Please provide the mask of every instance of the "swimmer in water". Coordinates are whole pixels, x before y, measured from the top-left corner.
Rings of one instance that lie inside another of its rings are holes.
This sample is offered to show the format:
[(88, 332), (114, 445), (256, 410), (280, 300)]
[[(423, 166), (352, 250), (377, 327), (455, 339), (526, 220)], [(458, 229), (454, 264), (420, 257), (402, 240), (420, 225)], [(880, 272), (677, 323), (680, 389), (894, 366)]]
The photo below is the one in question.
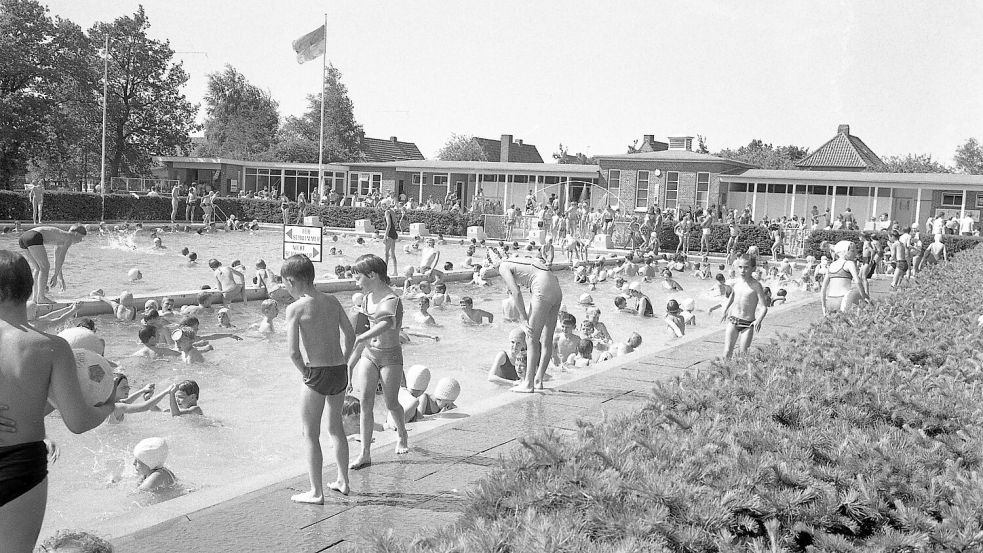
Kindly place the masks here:
[(685, 334), (685, 321), (681, 313), (680, 305), (676, 300), (672, 299), (667, 302), (666, 311), (664, 318), (670, 336), (681, 337)]
[(208, 264), (209, 268), (213, 270), (218, 286), (218, 290), (221, 291), (223, 306), (237, 299), (241, 299), (244, 304), (248, 304), (244, 288), (244, 275), (239, 271), (231, 267), (224, 267), (221, 262), (214, 258), (209, 260)]
[(255, 326), (260, 333), (266, 335), (272, 335), (275, 331), (274, 322), (279, 312), (279, 305), (275, 300), (268, 298), (261, 303), (261, 313), (264, 317)]
[(572, 315), (568, 313), (562, 317), (561, 323), (562, 332), (554, 338), (553, 353), (553, 361), (556, 366), (560, 366), (571, 355), (576, 353), (582, 341), (581, 337), (576, 334), (576, 318)]
[(462, 322), (469, 325), (482, 324), (486, 319), (489, 324), (494, 322), (494, 315), (487, 311), (480, 309), (473, 308), (473, 298), (466, 296), (461, 298), (459, 304), (462, 308), (461, 318)]
[(187, 364), (197, 364), (205, 362), (202, 352), (210, 351), (214, 348), (210, 345), (204, 346), (200, 349), (194, 345), (196, 338), (196, 333), (192, 328), (184, 326), (179, 328), (172, 333), (171, 338), (175, 343), (178, 351), (180, 352), (182, 361)]
[(157, 326), (151, 325), (144, 325), (138, 332), (138, 338), (141, 344), (140, 348), (130, 355), (136, 357), (145, 357), (151, 359), (158, 359), (166, 357), (180, 356), (180, 353), (167, 347), (161, 347), (159, 344), (159, 330)]
[[(40, 226), (22, 233), (18, 243), (31, 268), (34, 281), (33, 300), (38, 304), (53, 303), (46, 295), (46, 292), (57, 284), (60, 278), (64, 287), (63, 267), (69, 248), (73, 245), (82, 241), (87, 232), (83, 225), (75, 224), (67, 231), (51, 226)], [(54, 270), (51, 272), (46, 247), (49, 245), (54, 246)]]
[(425, 295), (419, 298), (419, 311), (414, 314), (414, 321), (421, 325), (428, 326), (438, 326), (432, 315), (428, 312), (430, 305), (430, 298)]
[(447, 287), (445, 283), (441, 282), (437, 282), (434, 286), (434, 291), (431, 297), (431, 302), (433, 306), (444, 308), (445, 305), (450, 304), (451, 300), (450, 296), (447, 292)]
[[(514, 299), (527, 340), (527, 375), (512, 391), (523, 393), (531, 393), (536, 389), (542, 389), (547, 368), (552, 358), (553, 338), (557, 323), (557, 318), (562, 300), (562, 291), (557, 278), (542, 260), (530, 257), (503, 260), (498, 268), (503, 281)], [(528, 309), (520, 286), (528, 287), (530, 293)]]
[(102, 290), (96, 290), (92, 297), (105, 303), (109, 306), (117, 320), (124, 322), (136, 321), (137, 308), (132, 306), (133, 300), (133, 294), (129, 291), (123, 291), (118, 299), (107, 299), (101, 294)]
[(489, 381), (500, 384), (514, 385), (525, 378), (527, 358), (527, 344), (526, 335), (523, 329), (519, 327), (514, 329), (510, 332), (510, 349), (499, 352), (494, 359), (487, 375)]
[(231, 313), (228, 308), (222, 307), (224, 308), (219, 309), (216, 314), (218, 325), (223, 328), (235, 328), (231, 321)]

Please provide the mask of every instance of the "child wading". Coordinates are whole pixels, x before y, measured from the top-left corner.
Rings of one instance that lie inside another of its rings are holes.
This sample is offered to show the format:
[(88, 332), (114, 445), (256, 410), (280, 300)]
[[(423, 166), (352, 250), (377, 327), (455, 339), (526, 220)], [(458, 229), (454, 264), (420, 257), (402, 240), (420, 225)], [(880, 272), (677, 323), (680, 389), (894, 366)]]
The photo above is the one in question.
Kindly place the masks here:
[[(328, 405), (328, 430), (332, 441), (338, 475), (337, 480), (327, 485), (328, 489), (347, 495), (350, 491), (348, 473), (349, 449), (342, 421), (342, 411), (349, 378), (346, 361), (354, 343), (354, 332), (343, 308), (336, 298), (318, 291), (314, 287), (314, 265), (305, 255), (293, 255), (282, 265), (281, 272), (286, 288), (295, 300), (286, 308), (286, 324), (288, 347), (291, 360), (302, 375), (305, 386), (301, 403), (301, 413), (306, 444), (311, 491), (291, 496), (293, 502), (323, 504), (322, 468), (323, 456), (320, 441), (320, 429), (325, 400)], [(340, 342), (340, 335), (344, 334), (344, 347)]]

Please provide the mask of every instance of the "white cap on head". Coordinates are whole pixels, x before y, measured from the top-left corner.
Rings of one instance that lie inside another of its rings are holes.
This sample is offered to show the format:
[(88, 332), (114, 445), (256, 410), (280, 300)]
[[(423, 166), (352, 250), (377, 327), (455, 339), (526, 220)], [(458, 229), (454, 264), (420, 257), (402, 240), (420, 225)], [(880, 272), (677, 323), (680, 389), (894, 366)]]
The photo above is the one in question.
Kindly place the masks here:
[(418, 364), (410, 367), (406, 370), (405, 376), (407, 389), (412, 390), (426, 390), (429, 385), (431, 378), (431, 373), (428, 368), (423, 365)]
[(633, 281), (627, 285), (627, 289), (631, 291), (640, 291), (640, 282), (638, 281)]
[(165, 463), (168, 453), (168, 446), (166, 440), (160, 437), (151, 437), (143, 440), (134, 447), (133, 454), (135, 458), (151, 469), (161, 468)]
[(436, 384), (433, 396), (435, 399), (453, 402), (458, 398), (461, 390), (460, 383), (455, 379), (448, 377), (444, 377)]

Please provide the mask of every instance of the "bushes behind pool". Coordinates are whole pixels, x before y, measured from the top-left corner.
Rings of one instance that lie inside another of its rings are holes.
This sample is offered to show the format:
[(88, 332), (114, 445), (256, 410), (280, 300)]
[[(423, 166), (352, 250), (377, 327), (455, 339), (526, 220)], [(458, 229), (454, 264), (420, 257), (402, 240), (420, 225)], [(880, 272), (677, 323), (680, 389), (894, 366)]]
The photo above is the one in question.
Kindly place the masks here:
[(463, 515), (455, 525), (418, 538), (387, 536), (376, 541), (375, 550), (428, 551), (468, 550), (539, 551), (560, 543), (565, 551), (979, 551), (983, 529), (978, 513), (983, 500), (983, 410), (979, 409), (979, 393), (983, 372), (983, 336), (975, 327), (983, 297), (977, 278), (983, 249), (969, 250), (952, 263), (930, 267), (912, 288), (886, 297), (864, 312), (825, 318), (799, 334), (755, 349), (747, 356), (658, 383), (643, 410), (598, 422), (581, 422), (576, 437), (562, 437), (549, 432), (521, 440), (522, 446), (468, 493)]
[[(147, 197), (135, 197), (129, 194), (107, 194), (105, 198), (105, 220), (153, 221), (170, 221), (171, 203), (169, 196)], [(50, 221), (99, 221), (102, 216), (102, 197), (96, 194), (77, 192), (46, 191), (43, 218)], [(257, 220), (268, 223), (283, 223), (279, 201), (255, 199), (220, 197), (216, 199), (216, 221), (220, 223), (231, 213), (241, 220)], [(478, 214), (459, 214), (422, 210), (409, 210), (403, 224), (406, 231), (409, 223), (425, 223), (430, 233), (465, 236), (468, 226), (483, 226), (483, 217)], [(383, 211), (377, 208), (326, 206), (309, 206), (308, 215), (321, 217), (322, 225), (330, 227), (353, 228), (357, 219), (370, 219), (376, 228), (385, 229)], [(31, 207), (27, 194), (23, 192), (0, 191), (0, 219), (30, 221), (32, 217)], [(178, 208), (178, 220), (183, 221), (187, 202), (181, 198)], [(290, 221), (296, 220), (298, 211), (295, 203), (289, 203)], [(196, 209), (197, 221), (201, 221), (201, 210), (199, 205)]]
[[(813, 255), (818, 259), (822, 254), (820, 246), (824, 240), (832, 244), (844, 240), (849, 240), (856, 244), (858, 253), (862, 251), (861, 232), (854, 230), (818, 230), (812, 232), (806, 240), (804, 255)], [(983, 237), (964, 236), (943, 234), (943, 241), (950, 255), (974, 248), (983, 241)], [(864, 232), (887, 243), (889, 234), (882, 231), (872, 233)], [(922, 242), (927, 245), (933, 240), (932, 236), (922, 233)]]

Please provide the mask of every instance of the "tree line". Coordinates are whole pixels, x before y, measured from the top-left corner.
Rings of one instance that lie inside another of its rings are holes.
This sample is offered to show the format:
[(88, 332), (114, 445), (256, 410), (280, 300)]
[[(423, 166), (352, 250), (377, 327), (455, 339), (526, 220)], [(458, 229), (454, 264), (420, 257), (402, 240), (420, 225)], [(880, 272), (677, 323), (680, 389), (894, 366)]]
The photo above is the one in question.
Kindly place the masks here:
[[(49, 15), (48, 9), (36, 0), (0, 0), (0, 189), (11, 189), (26, 178), (39, 178), (74, 184), (99, 179), (101, 171), (105, 38), (109, 39), (106, 91), (106, 179), (117, 176), (149, 176), (154, 155), (186, 155), (219, 156), (262, 161), (317, 162), (320, 119), (320, 94), (307, 95), (307, 110), (299, 116), (281, 117), (278, 104), (268, 91), (252, 84), (232, 66), (208, 75), (204, 125), (196, 122), (200, 106), (189, 101), (182, 91), (189, 78), (169, 42), (148, 38), (149, 20), (142, 6), (134, 14), (121, 16), (110, 22), (97, 22), (86, 30), (68, 19)], [(361, 159), (362, 127), (355, 121), (353, 106), (338, 70), (330, 65), (325, 75), (325, 162)], [(192, 145), (191, 135), (204, 129), (205, 141)]]

